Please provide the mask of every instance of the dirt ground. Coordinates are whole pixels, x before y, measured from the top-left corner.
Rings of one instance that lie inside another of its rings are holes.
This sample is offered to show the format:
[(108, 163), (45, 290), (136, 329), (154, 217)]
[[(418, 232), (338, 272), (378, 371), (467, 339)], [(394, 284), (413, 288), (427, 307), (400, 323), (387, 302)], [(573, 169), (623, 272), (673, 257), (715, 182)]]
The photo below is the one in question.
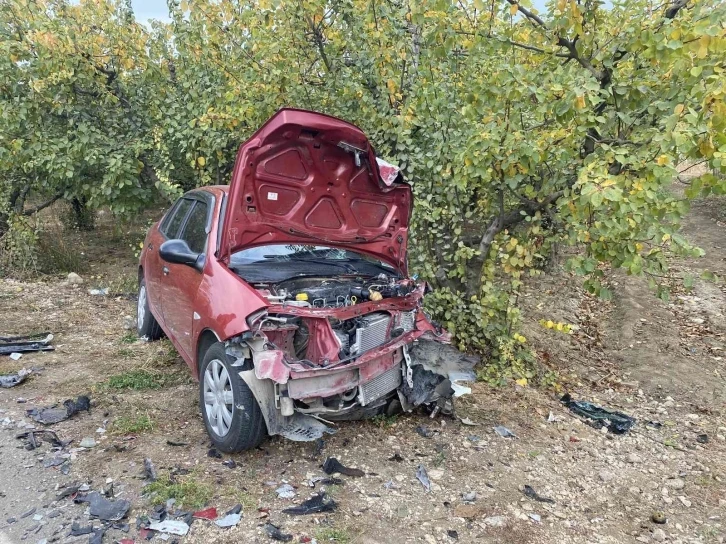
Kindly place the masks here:
[[(579, 287), (580, 281), (555, 266), (553, 272), (529, 282), (523, 299), (524, 333), (544, 364), (558, 373), (560, 386), (576, 399), (592, 401), (635, 417), (638, 423), (625, 435), (606, 434), (585, 424), (559, 402), (560, 392), (513, 385), (495, 389), (478, 382), (458, 404), (458, 415), (476, 422), (474, 427), (453, 419), (430, 419), (422, 414), (339, 425), (339, 431), (320, 445), (271, 438), (255, 451), (217, 458), (208, 456), (209, 445), (198, 409), (198, 388), (168, 342), (142, 343), (127, 329), (136, 301), (126, 295), (133, 287), (135, 271), (127, 237), (103, 223), (96, 232), (73, 241), (88, 258), (82, 286), (72, 286), (59, 277), (40, 282), (0, 281), (0, 335), (52, 330), (56, 351), (25, 355), (19, 362), (0, 357), (0, 372), (7, 373), (24, 367), (36, 369), (29, 380), (14, 388), (0, 390), (0, 542), (87, 542), (89, 536), (67, 537), (73, 520), (89, 525), (87, 506), (55, 497), (66, 485), (84, 483), (100, 491), (112, 486), (115, 497), (131, 500), (128, 531), (109, 529), (102, 541), (140, 540), (135, 518), (153, 512), (152, 501), (144, 495), (143, 459), (150, 458), (163, 479), (173, 473), (176, 508), (191, 510), (202, 504), (217, 507), (220, 514), (241, 503), (243, 517), (237, 527), (222, 529), (207, 521), (195, 520), (187, 537), (169, 537), (182, 543), (271, 542), (263, 527), (269, 520), (297, 542), (364, 544), (436, 542), (531, 543), (723, 542), (726, 535), (726, 336), (726, 291), (724, 284), (697, 280), (692, 290), (678, 289), (667, 303), (654, 298), (645, 279), (607, 273), (615, 294), (612, 303), (593, 299)], [(726, 278), (726, 200), (697, 201), (684, 227), (685, 234), (707, 252), (702, 259), (681, 259), (673, 263), (681, 274), (708, 269)], [(54, 455), (47, 443), (30, 452), (16, 436), (32, 423), (24, 410), (56, 403), (83, 394), (91, 396), (92, 408), (52, 427), (62, 440), (71, 440), (68, 475), (59, 466), (44, 468), (44, 461)], [(336, 511), (299, 517), (281, 512), (322, 489), (308, 485), (328, 455), (367, 473), (364, 477), (341, 476), (342, 483), (322, 486), (338, 505)], [(113, 388), (108, 379), (137, 369), (163, 378), (154, 389)], [(561, 334), (537, 325), (541, 318), (576, 324), (574, 334)], [(432, 484), (428, 493), (415, 476), (419, 466), (425, 467)], [(279, 498), (275, 490), (286, 482), (295, 488), (294, 498)], [(493, 431), (498, 424), (508, 427), (517, 438), (502, 438)], [(112, 296), (90, 296), (88, 288), (110, 287)], [(525, 484), (532, 487), (545, 502), (524, 495)], [(95, 447), (78, 448), (83, 438), (93, 438)], [(420, 425), (432, 431), (426, 438), (415, 431)], [(665, 524), (652, 521), (662, 515)]]

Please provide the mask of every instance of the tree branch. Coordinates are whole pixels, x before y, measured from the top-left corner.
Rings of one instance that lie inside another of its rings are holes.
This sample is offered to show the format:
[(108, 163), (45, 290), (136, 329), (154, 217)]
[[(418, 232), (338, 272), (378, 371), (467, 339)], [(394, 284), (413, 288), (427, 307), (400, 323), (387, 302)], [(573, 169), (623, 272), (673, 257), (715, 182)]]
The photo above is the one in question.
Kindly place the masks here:
[(42, 210), (51, 205), (58, 200), (65, 194), (65, 190), (62, 190), (54, 195), (48, 200), (32, 208), (27, 209), (22, 211), (22, 215), (26, 216), (30, 216)]

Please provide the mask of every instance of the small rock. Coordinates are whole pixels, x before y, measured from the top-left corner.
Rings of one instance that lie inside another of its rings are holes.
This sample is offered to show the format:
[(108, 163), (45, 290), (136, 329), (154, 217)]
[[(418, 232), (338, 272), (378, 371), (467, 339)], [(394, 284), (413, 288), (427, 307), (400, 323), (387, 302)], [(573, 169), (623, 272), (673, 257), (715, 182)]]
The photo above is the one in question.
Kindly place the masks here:
[(464, 493), (462, 496), (463, 501), (468, 502), (475, 502), (477, 499), (477, 494), (474, 490), (473, 492)]
[(126, 330), (135, 330), (137, 327), (137, 322), (136, 318), (126, 315), (128, 316), (124, 316), (123, 321), (123, 328)]
[(84, 281), (79, 275), (73, 272), (72, 272), (68, 274), (67, 279), (68, 284), (73, 285), (81, 285), (85, 282)]
[(428, 475), (431, 480), (439, 480), (443, 477), (444, 473), (444, 471), (439, 469), (428, 470)]
[(81, 440), (80, 444), (80, 447), (87, 448), (92, 448), (96, 446), (96, 441), (91, 437), (85, 437)]
[(486, 526), (493, 527), (503, 527), (506, 523), (506, 517), (502, 516), (491, 516), (482, 520), (482, 524)]
[(674, 478), (676, 479), (670, 479), (665, 482), (666, 486), (671, 489), (678, 490), (683, 489), (685, 486), (685, 481), (679, 478)]
[(687, 508), (691, 507), (692, 504), (691, 501), (684, 496), (679, 496), (678, 498), (681, 503)]
[(632, 464), (636, 464), (641, 462), (642, 460), (640, 456), (635, 453), (630, 453), (627, 457), (627, 462)]
[(615, 478), (615, 474), (609, 471), (605, 470), (604, 470), (599, 473), (599, 476), (600, 480), (607, 483), (611, 481)]
[(664, 512), (660, 511), (656, 511), (651, 515), (651, 519), (654, 523), (659, 524), (665, 524), (667, 520), (667, 519)]
[(653, 530), (651, 537), (654, 540), (658, 542), (662, 542), (666, 540), (666, 534), (664, 530), (659, 528), (657, 528)]

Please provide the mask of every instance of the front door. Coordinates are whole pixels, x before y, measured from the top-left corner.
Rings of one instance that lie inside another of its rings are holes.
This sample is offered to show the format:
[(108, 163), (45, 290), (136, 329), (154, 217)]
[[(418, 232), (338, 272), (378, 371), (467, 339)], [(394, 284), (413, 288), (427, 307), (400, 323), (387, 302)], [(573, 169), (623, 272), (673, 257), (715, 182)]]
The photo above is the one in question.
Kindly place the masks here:
[[(192, 357), (193, 341), (194, 302), (202, 279), (202, 272), (190, 266), (164, 262), (162, 270), (162, 298), (164, 320), (176, 344), (178, 349), (185, 351), (188, 356)], [(177, 237), (185, 241), (194, 253), (205, 253), (207, 248), (207, 240), (211, 202), (200, 196), (194, 195), (193, 205), (183, 225), (180, 233)]]

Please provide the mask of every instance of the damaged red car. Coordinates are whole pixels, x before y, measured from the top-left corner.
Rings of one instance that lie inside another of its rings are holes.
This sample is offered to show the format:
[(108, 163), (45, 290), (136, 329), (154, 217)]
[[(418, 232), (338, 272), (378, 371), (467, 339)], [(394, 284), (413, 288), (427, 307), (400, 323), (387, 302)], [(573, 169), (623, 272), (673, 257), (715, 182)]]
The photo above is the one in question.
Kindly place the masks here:
[(166, 334), (199, 381), (200, 410), (214, 446), (227, 453), (256, 447), (267, 435), (281, 435), (293, 440), (313, 440), (335, 431), (333, 422), (367, 417), (425, 406), (436, 412), (451, 413), (453, 396), (466, 389), (455, 382), (473, 379), (474, 358), (461, 354), (449, 344), (449, 335), (431, 322), (421, 307), (427, 285), (408, 276), (407, 257), (408, 230), (412, 207), (412, 192), (397, 168), (378, 159), (364, 132), (351, 124), (323, 114), (284, 108), (267, 121), (239, 150), (229, 186), (202, 187), (185, 194), (148, 233), (139, 262), (138, 334), (150, 341)]

